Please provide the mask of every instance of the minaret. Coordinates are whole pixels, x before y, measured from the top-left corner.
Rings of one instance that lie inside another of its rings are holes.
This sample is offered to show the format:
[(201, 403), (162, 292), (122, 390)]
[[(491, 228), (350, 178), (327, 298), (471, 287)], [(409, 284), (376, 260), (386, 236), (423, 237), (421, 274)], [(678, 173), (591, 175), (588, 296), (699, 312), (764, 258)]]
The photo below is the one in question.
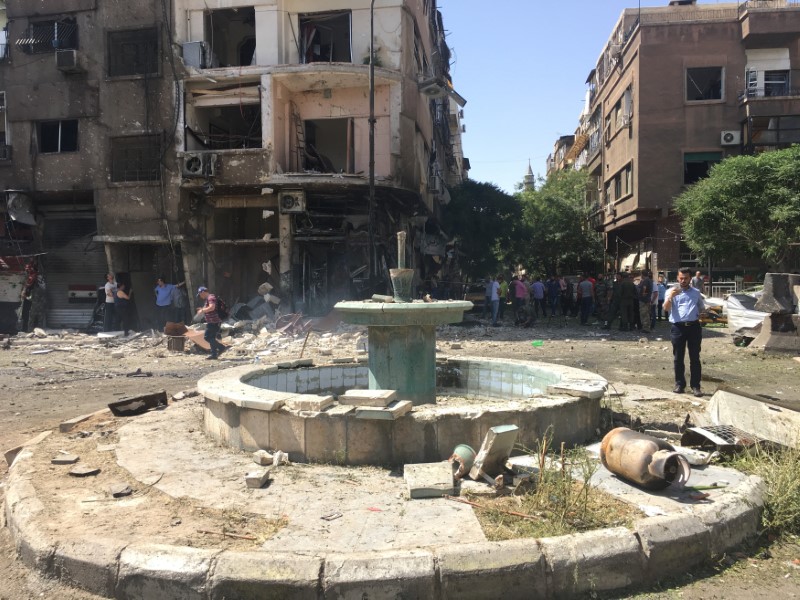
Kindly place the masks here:
[(524, 190), (529, 191), (535, 189), (535, 181), (530, 162), (530, 158), (527, 173), (524, 177), (523, 182), (523, 186)]

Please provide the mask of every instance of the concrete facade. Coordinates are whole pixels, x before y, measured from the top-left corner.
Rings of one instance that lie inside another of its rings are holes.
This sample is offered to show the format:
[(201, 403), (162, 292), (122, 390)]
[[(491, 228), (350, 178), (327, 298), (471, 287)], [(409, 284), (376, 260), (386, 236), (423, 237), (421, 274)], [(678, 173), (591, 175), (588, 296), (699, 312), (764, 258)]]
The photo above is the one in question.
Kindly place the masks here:
[[(135, 0), (122, 4), (86, 0), (6, 1), (7, 41), (0, 63), (0, 91), (4, 92), (0, 185), (29, 206), (37, 224), (26, 228), (17, 221), (8, 245), (14, 254), (48, 253), (38, 259), (46, 276), (59, 266), (60, 247), (81, 238), (83, 251), (65, 258), (68, 275), (50, 291), (51, 325), (77, 324), (87, 312), (63, 300), (81, 284), (87, 289), (102, 283), (105, 269), (124, 273), (139, 296), (138, 315), (142, 328), (153, 322), (151, 290), (157, 276), (212, 288), (231, 304), (252, 299), (263, 282), (271, 284), (271, 301), (285, 311), (323, 314), (337, 301), (368, 294), (371, 267), (380, 279), (384, 264), (395, 267), (394, 232), (407, 230), (409, 264), (427, 278), (436, 261), (425, 259), (444, 251), (436, 219), (440, 204), (449, 200), (447, 188), (460, 182), (468, 169), (460, 144), (463, 99), (453, 89), (441, 15), (432, 0), (378, 0), (342, 1), (233, 0), (211, 3), (194, 0)], [(370, 18), (374, 13), (374, 202), (370, 202)], [(8, 192), (0, 210), (9, 219)], [(50, 226), (54, 214), (63, 228)], [(71, 223), (81, 219), (80, 235)]]
[[(604, 235), (611, 268), (632, 267), (674, 272), (679, 267), (695, 264), (705, 269), (681, 242), (680, 222), (673, 210), (673, 201), (687, 186), (705, 175), (713, 164), (729, 156), (784, 148), (800, 140), (800, 94), (797, 83), (800, 72), (800, 5), (790, 0), (717, 4), (671, 3), (663, 7), (624, 10), (588, 79), (586, 102), (573, 146), (567, 154), (567, 168), (587, 169), (591, 175), (587, 198), (592, 226)], [(735, 264), (722, 261), (714, 265), (715, 270), (733, 269)]]

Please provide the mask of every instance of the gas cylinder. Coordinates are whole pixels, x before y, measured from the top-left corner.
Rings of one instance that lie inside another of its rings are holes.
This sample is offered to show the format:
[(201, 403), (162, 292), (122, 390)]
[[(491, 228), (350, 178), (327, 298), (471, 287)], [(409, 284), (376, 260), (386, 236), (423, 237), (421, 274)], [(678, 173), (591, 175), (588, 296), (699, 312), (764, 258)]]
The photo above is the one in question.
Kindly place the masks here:
[(691, 468), (685, 457), (675, 451), (674, 447), (663, 440), (634, 431), (624, 427), (612, 429), (602, 440), (600, 454), (602, 464), (611, 472), (646, 489), (659, 490), (672, 486), (679, 489), (684, 487), (691, 473)]

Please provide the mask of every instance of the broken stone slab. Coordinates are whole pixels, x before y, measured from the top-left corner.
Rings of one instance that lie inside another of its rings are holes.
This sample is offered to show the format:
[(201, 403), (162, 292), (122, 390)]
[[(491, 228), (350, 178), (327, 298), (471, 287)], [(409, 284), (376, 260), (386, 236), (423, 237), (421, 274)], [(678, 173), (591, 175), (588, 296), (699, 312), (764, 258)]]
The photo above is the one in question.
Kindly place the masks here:
[(310, 394), (302, 394), (291, 398), (286, 401), (286, 406), (293, 410), (302, 411), (307, 411), (320, 412), (333, 405), (335, 401), (333, 395), (322, 396), (318, 396)]
[(291, 360), (278, 362), (276, 365), (279, 369), (290, 369), (307, 366), (313, 366), (313, 358), (302, 358)]
[(462, 349), (462, 344), (460, 343), (451, 343), (450, 345), (450, 349), (455, 350)]
[(249, 472), (245, 475), (245, 481), (248, 488), (257, 489), (263, 487), (268, 480), (271, 472), (271, 468)]
[(332, 406), (325, 410), (325, 414), (329, 416), (334, 416), (338, 417), (346, 415), (356, 410), (356, 406), (347, 405), (343, 405), (337, 404)]
[(255, 463), (261, 466), (265, 466), (272, 465), (273, 461), (273, 454), (267, 451), (262, 449), (257, 451), (253, 453), (252, 458)]
[(337, 358), (333, 358), (332, 361), (333, 364), (344, 364), (353, 363), (357, 362), (355, 358), (353, 357), (339, 357)]
[(404, 466), (404, 478), (406, 482), (409, 496), (412, 499), (435, 498), (445, 495), (453, 495), (455, 492), (452, 465), (447, 461), (432, 463), (409, 464)]
[(65, 421), (59, 424), (59, 431), (62, 433), (67, 433), (71, 431), (75, 426), (94, 417), (103, 413), (107, 413), (109, 409), (101, 409), (100, 411), (96, 411), (92, 413), (79, 416)]
[(492, 497), (497, 496), (497, 489), (493, 486), (488, 485), (486, 482), (480, 481), (475, 481), (466, 479), (462, 479), (460, 482), (459, 491), (460, 495), (467, 494), (477, 496), (488, 496)]
[(110, 353), (111, 358), (120, 359), (125, 357), (125, 352), (121, 350), (116, 350), (111, 352), (111, 355)]
[(69, 454), (60, 454), (55, 457), (51, 460), (51, 464), (60, 465), (69, 465), (77, 463), (79, 461), (79, 457), (77, 455)]
[(116, 483), (109, 486), (109, 491), (112, 497), (117, 498), (130, 496), (133, 492), (132, 488), (128, 484), (124, 483)]
[(413, 402), (405, 400), (396, 401), (384, 408), (370, 407), (356, 407), (356, 413), (355, 415), (357, 419), (379, 420), (395, 420), (411, 411), (413, 407)]
[(93, 476), (99, 474), (101, 470), (99, 467), (79, 466), (75, 467), (69, 471), (69, 475), (76, 477), (84, 477)]
[(563, 379), (557, 383), (548, 385), (547, 391), (551, 394), (560, 394), (591, 399), (600, 399), (605, 395), (606, 385), (604, 382), (578, 379)]
[(20, 445), (14, 447), (4, 452), (4, 457), (9, 468), (11, 467), (18, 454), (26, 447), (36, 445), (42, 441), (52, 433), (52, 429), (47, 431), (44, 431)]
[(396, 390), (374, 390), (352, 389), (346, 391), (344, 394), (339, 396), (338, 400), (340, 404), (368, 407), (376, 407), (385, 408), (395, 400), (397, 396)]
[(394, 297), (392, 296), (386, 295), (374, 294), (371, 299), (373, 302), (384, 303), (394, 303)]
[(35, 328), (33, 331), (34, 336), (38, 338), (46, 338), (48, 335), (43, 329), (39, 328)]
[(474, 480), (480, 480), (484, 474), (493, 477), (502, 473), (504, 464), (510, 455), (516, 441), (519, 429), (516, 425), (503, 425), (490, 428), (486, 435), (470, 472), (470, 477)]
[(160, 391), (124, 398), (116, 402), (110, 403), (108, 406), (114, 416), (133, 416), (141, 414), (160, 405), (167, 405), (167, 395), (165, 389)]

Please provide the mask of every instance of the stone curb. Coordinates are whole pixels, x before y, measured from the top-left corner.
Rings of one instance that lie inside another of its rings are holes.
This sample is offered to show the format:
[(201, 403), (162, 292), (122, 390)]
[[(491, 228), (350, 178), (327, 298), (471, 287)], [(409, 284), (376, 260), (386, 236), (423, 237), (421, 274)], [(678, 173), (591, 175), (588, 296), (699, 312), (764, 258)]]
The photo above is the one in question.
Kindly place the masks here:
[(763, 485), (757, 477), (748, 477), (727, 496), (695, 513), (640, 519), (632, 530), (620, 527), (554, 538), (527, 539), (442, 546), (425, 549), (308, 556), (291, 553), (234, 552), (155, 544), (127, 544), (118, 538), (59, 541), (36, 525), (44, 509), (23, 469), (33, 454), (28, 448), (18, 456), (8, 478), (5, 513), (20, 558), (28, 567), (94, 593), (121, 599), (146, 598), (193, 600), (278, 597), (288, 599), (389, 597), (450, 598), (569, 598), (651, 582), (686, 570), (734, 547), (757, 532), (763, 501)]

